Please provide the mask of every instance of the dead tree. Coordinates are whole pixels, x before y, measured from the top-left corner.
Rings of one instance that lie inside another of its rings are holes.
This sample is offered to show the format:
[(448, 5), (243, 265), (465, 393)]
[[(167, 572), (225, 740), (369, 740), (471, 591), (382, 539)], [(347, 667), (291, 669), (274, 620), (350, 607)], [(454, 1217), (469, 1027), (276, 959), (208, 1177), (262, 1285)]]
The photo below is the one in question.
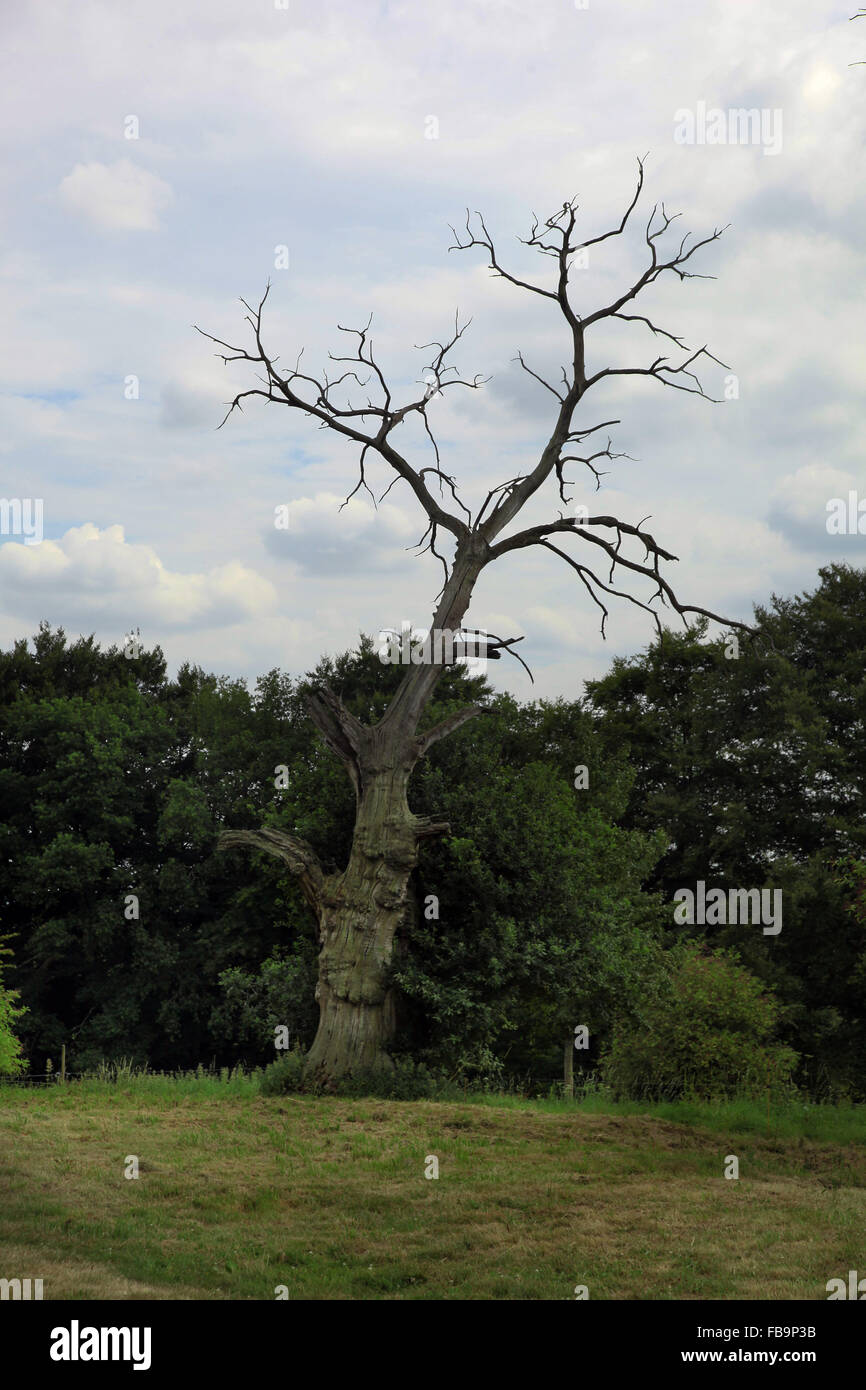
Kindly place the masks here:
[[(255, 310), (243, 301), (253, 342), (245, 349), (209, 335), (224, 363), (254, 363), (259, 384), (235, 394), (222, 423), (252, 397), (296, 410), (360, 447), (359, 478), (349, 497), (368, 484), (366, 468), (372, 457), (410, 488), (428, 521), (420, 546), (440, 560), (445, 574), (432, 617), (432, 629), (459, 636), (481, 570), (530, 546), (544, 547), (570, 566), (601, 613), (602, 634), (608, 614), (605, 598), (619, 596), (648, 611), (662, 632), (658, 605), (679, 615), (702, 614), (730, 626), (746, 627), (678, 600), (660, 565), (677, 559), (643, 527), (604, 513), (576, 519), (560, 509), (550, 522), (510, 530), (531, 499), (552, 480), (563, 508), (569, 507), (568, 465), (583, 465), (599, 485), (601, 461), (621, 457), (595, 438), (619, 420), (586, 423), (575, 416), (596, 384), (620, 376), (639, 376), (710, 400), (697, 374), (700, 363), (720, 363), (705, 346), (690, 350), (678, 336), (628, 307), (660, 278), (674, 274), (682, 281), (697, 275), (690, 267), (697, 252), (718, 239), (724, 228), (695, 241), (690, 234), (666, 251), (662, 244), (675, 218), (656, 205), (643, 231), (645, 268), (617, 297), (587, 313), (579, 311), (568, 283), (574, 255), (625, 233), (644, 186), (643, 162), (638, 161), (637, 190), (617, 227), (582, 240), (576, 231), (578, 206), (573, 198), (542, 223), (535, 219), (525, 244), (555, 263), (549, 285), (531, 283), (506, 270), (481, 215), (467, 213), (465, 231), (454, 234), (454, 250), (481, 249), (493, 273), (520, 290), (548, 300), (564, 331), (570, 365), (555, 384), (541, 378), (518, 353), (519, 364), (553, 397), (551, 430), (538, 456), (525, 471), (493, 488), (473, 517), (444, 468), (428, 416), (441, 396), (458, 388), (478, 390), (483, 378), (463, 379), (448, 360), (468, 325), (458, 323), (447, 342), (430, 344), (433, 389), (398, 406), (374, 354), (368, 329), (339, 329), (353, 340), (349, 354), (329, 357), (341, 374), (312, 376), (301, 370), (300, 355), (293, 369), (283, 369), (263, 344), (262, 317), (268, 290)], [(320, 948), (317, 993), (321, 1021), (307, 1061), (307, 1072), (330, 1078), (356, 1069), (389, 1065), (388, 1046), (394, 1030), (394, 1006), (385, 980), (394, 940), (407, 911), (411, 878), (423, 840), (450, 832), (446, 822), (412, 813), (406, 791), (414, 767), (433, 745), (480, 712), (472, 705), (421, 732), (422, 719), (444, 667), (430, 662), (410, 666), (383, 717), (374, 727), (362, 724), (327, 686), (316, 689), (308, 699), (309, 714), (328, 747), (343, 764), (356, 792), (356, 817), (350, 858), (343, 872), (325, 874), (311, 847), (297, 836), (273, 829), (223, 831), (220, 846), (256, 848), (280, 857), (295, 876), (317, 920)], [(596, 324), (635, 324), (676, 354), (655, 356), (647, 365), (591, 367), (587, 357)], [(419, 467), (395, 442), (397, 427), (416, 416), (428, 438), (433, 463)], [(652, 591), (643, 598), (617, 587), (622, 575), (649, 582)], [(438, 547), (449, 536), (448, 557)]]

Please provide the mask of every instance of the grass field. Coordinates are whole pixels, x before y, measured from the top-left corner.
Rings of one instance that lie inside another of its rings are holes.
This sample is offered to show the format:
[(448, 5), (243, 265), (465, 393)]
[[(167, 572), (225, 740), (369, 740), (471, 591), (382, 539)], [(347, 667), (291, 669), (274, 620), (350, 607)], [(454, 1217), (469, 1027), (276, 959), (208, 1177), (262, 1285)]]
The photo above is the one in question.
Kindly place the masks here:
[[(273, 1299), (279, 1284), (295, 1299), (573, 1299), (576, 1285), (587, 1285), (590, 1299), (826, 1299), (826, 1280), (866, 1268), (866, 1125), (862, 1108), (790, 1106), (773, 1110), (769, 1128), (760, 1106), (617, 1106), (597, 1099), (582, 1104), (497, 1097), (465, 1103), (261, 1097), (250, 1079), (175, 1082), (141, 1078), (116, 1085), (88, 1081), (34, 1089), (0, 1088), (0, 1277), (43, 1278), (45, 1299)], [(739, 1180), (724, 1178), (725, 1157), (739, 1157)], [(139, 1157), (139, 1179), (123, 1177), (128, 1154)], [(439, 1158), (439, 1179), (424, 1178), (429, 1155)]]

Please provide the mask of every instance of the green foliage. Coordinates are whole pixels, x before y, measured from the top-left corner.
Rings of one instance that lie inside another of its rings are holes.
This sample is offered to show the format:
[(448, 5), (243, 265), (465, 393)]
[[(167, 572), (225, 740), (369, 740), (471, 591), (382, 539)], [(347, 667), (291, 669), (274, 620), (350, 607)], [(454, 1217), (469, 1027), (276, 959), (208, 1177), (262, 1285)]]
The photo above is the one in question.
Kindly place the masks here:
[(685, 943), (669, 952), (669, 973), (656, 995), (645, 1003), (639, 1020), (618, 1021), (602, 1063), (602, 1074), (614, 1098), (717, 1100), (739, 1096), (753, 1098), (770, 1090), (774, 1096), (792, 1093), (791, 1076), (799, 1058), (792, 1049), (774, 1040), (779, 1020), (779, 1006), (741, 966), (733, 952), (707, 952), (694, 943)]
[[(490, 702), (489, 713), (434, 749), (434, 756), (417, 770), (413, 791), (420, 810), (441, 813), (456, 829), (451, 837), (425, 850), (417, 877), (417, 906), (392, 972), (404, 999), (406, 1046), (413, 1054), (479, 1085), (498, 1086), (507, 1075), (560, 1076), (563, 1038), (583, 1021), (597, 1039), (609, 1024), (613, 1009), (638, 997), (655, 958), (654, 940), (660, 930), (660, 903), (640, 887), (662, 849), (658, 837), (619, 829), (612, 821), (627, 799), (630, 776), (621, 756), (604, 755), (589, 718), (578, 704), (540, 702), (523, 706), (503, 695)], [(574, 766), (588, 767), (589, 787), (574, 788)]]
[[(303, 682), (272, 670), (254, 690), (185, 665), (169, 683), (158, 653), (142, 657), (146, 681), (136, 675), (139, 662), (41, 628), (31, 654), (23, 643), (0, 661), (0, 823), (0, 891), (23, 943), (16, 980), (30, 1009), (26, 1039), (31, 1056), (56, 1055), (66, 1041), (71, 1071), (122, 1053), (160, 1070), (188, 1066), (203, 1054), (227, 1062), (269, 1062), (277, 1023), (307, 1046), (315, 1029), (316, 926), (295, 879), (269, 856), (214, 850), (220, 825), (279, 825), (309, 838), (327, 870), (342, 868), (351, 842), (355, 800), (343, 769), (321, 743), (306, 715)], [(558, 1072), (561, 1032), (578, 1011), (602, 1031), (613, 999), (634, 995), (647, 959), (659, 909), (639, 888), (659, 850), (652, 836), (615, 828), (631, 776), (621, 756), (604, 754), (589, 720), (576, 703), (520, 705), (457, 668), (445, 674), (426, 717), (432, 724), (471, 700), (488, 704), (489, 714), (435, 748), (417, 771), (410, 794), (414, 810), (452, 819), (455, 836), (426, 850), (418, 882), (418, 910), (394, 961), (403, 1053), (454, 1076), (460, 1085), (497, 1085), (519, 1072)], [(380, 662), (368, 638), (354, 652), (323, 660), (308, 680), (328, 680), (359, 718), (378, 720), (404, 673)], [(571, 781), (577, 761), (590, 767), (590, 791), (576, 791)], [(424, 918), (424, 898), (433, 892), (441, 902), (438, 921)], [(274, 786), (279, 764), (289, 768), (288, 787)], [(129, 893), (138, 897), (138, 917), (124, 913)]]
[(392, 1069), (374, 1069), (364, 1070), (341, 1079), (329, 1089), (332, 1093), (350, 1097), (373, 1097), (386, 1100), (409, 1101), (425, 1099), (452, 1100), (462, 1098), (465, 1089), (439, 1072), (431, 1070), (423, 1063), (415, 1062), (411, 1057), (397, 1058)]
[[(159, 1069), (190, 1065), (202, 1054), (236, 1061), (239, 1049), (212, 1029), (209, 1018), (220, 1003), (219, 975), (233, 967), (253, 974), (277, 947), (292, 949), (293, 935), (313, 936), (309, 914), (278, 865), (245, 863), (239, 877), (232, 858), (214, 851), (219, 824), (260, 821), (275, 799), (274, 764), (299, 761), (309, 741), (294, 684), (285, 677), (264, 678), (254, 698), (243, 683), (223, 680), (186, 665), (170, 683), (159, 651), (128, 661), (115, 647), (103, 652), (90, 638), (68, 644), (63, 633), (42, 625), (30, 651), (24, 641), (0, 656), (0, 909), (20, 941), (14, 982), (29, 1010), (21, 1029), (27, 1052), (37, 1070), (66, 1043), (70, 1070), (96, 1065), (102, 1057), (126, 1053)], [(138, 916), (125, 911), (129, 894), (138, 897)]]
[(296, 1047), (286, 1051), (273, 1062), (264, 1069), (259, 1082), (261, 1093), (266, 1096), (273, 1096), (291, 1093), (298, 1093), (304, 1090), (304, 1053), (300, 1048)]
[(318, 1011), (315, 1003), (316, 957), (313, 943), (299, 943), (294, 955), (287, 957), (273, 955), (264, 962), (256, 974), (234, 966), (220, 973), (219, 982), (222, 997), (210, 1016), (210, 1028), (222, 1055), (242, 1054), (248, 1061), (267, 1062), (274, 1052), (275, 1025), (288, 1027), (290, 1038), (299, 1039), (306, 1049), (312, 1043), (318, 1019)]
[(721, 888), (773, 886), (783, 890), (784, 926), (778, 938), (764, 937), (753, 925), (736, 924), (705, 929), (711, 945), (736, 948), (746, 966), (775, 991), (786, 1008), (782, 1035), (801, 1055), (799, 1080), (815, 1094), (866, 1096), (866, 946), (862, 924), (846, 907), (848, 896), (833, 865), (848, 856), (863, 860), (866, 836), (866, 571), (838, 563), (821, 569), (816, 590), (755, 609), (756, 636), (739, 635), (739, 658), (728, 659), (725, 640), (708, 641), (706, 621), (679, 635), (670, 632), (632, 660), (616, 659), (609, 674), (586, 687), (602, 746), (627, 754), (634, 777), (622, 824), (633, 829), (665, 831), (666, 849), (647, 881), (669, 901), (677, 887), (693, 887), (698, 878)]
[(4, 943), (10, 938), (6, 935), (0, 937), (0, 1076), (16, 1076), (26, 1070), (27, 1065), (22, 1056), (22, 1046), (13, 1029), (26, 1012), (25, 1008), (18, 1005), (18, 992), (5, 987), (3, 980), (3, 957), (11, 957), (12, 951)]
[[(406, 927), (398, 938), (391, 971), (398, 1012), (397, 1067), (410, 1060), (462, 1087), (548, 1086), (561, 1076), (563, 1042), (580, 1022), (590, 1027), (591, 1051), (574, 1054), (578, 1089), (591, 1073), (618, 1017), (621, 1038), (665, 991), (667, 947), (690, 933), (673, 925), (670, 895), (700, 878), (714, 886), (783, 888), (784, 928), (776, 939), (747, 924), (704, 929), (709, 946), (729, 950), (782, 1003), (777, 1039), (800, 1054), (798, 1078), (816, 1096), (866, 1095), (866, 944), (862, 903), (866, 846), (866, 574), (831, 565), (814, 593), (774, 602), (757, 613), (758, 639), (742, 639), (738, 661), (700, 625), (653, 647), (590, 685), (591, 699), (519, 703), (456, 667), (442, 678), (424, 722), (433, 723), (472, 701), (488, 711), (433, 747), (414, 773), (409, 801), (416, 812), (451, 821), (452, 836), (424, 844)], [(370, 639), (298, 680), (274, 669), (248, 687), (185, 664), (170, 681), (158, 649), (132, 660), (87, 638), (72, 642), (43, 623), (33, 640), (0, 654), (0, 913), (18, 941), (9, 981), (26, 1007), (13, 1021), (34, 1070), (65, 1043), (70, 1071), (119, 1054), (157, 1069), (189, 1068), (202, 1056), (222, 1064), (270, 1062), (276, 1023), (306, 1048), (315, 1030), (316, 924), (293, 876), (270, 856), (214, 850), (220, 827), (271, 824), (307, 837), (329, 872), (343, 868), (351, 841), (355, 799), (344, 772), (307, 719), (303, 692), (310, 681), (327, 680), (361, 719), (377, 721), (404, 673), (379, 661)], [(588, 787), (574, 787), (574, 768), (588, 767)], [(289, 768), (288, 787), (275, 787), (276, 766)], [(138, 917), (124, 912), (130, 893), (139, 899)]]

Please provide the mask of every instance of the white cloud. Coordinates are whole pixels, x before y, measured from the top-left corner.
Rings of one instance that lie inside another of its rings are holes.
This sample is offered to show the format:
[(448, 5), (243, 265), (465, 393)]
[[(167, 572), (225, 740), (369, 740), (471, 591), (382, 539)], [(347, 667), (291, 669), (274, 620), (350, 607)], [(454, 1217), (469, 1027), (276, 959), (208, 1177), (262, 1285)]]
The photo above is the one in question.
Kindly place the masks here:
[(275, 605), (276, 593), (270, 582), (235, 560), (221, 564), (202, 574), (169, 571), (151, 546), (126, 542), (123, 525), (113, 525), (101, 530), (91, 522), (69, 529), (59, 541), (45, 540), (35, 547), (7, 541), (0, 549), (0, 595), (8, 610), (36, 619), (46, 616), (58, 623), (150, 625), (149, 641), (159, 641), (158, 630), (197, 627), (221, 627), (267, 615)]
[(170, 186), (159, 177), (124, 158), (109, 166), (98, 162), (77, 165), (60, 183), (59, 196), (66, 207), (90, 220), (94, 225), (109, 229), (132, 230), (153, 230), (159, 226), (158, 214), (171, 202), (173, 194)]

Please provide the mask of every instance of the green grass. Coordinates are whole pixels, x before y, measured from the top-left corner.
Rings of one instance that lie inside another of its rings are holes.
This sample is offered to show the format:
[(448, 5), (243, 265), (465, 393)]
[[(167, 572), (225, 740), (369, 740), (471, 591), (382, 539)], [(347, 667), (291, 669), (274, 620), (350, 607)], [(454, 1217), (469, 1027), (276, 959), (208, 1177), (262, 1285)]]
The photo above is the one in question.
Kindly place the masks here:
[[(866, 1266), (866, 1124), (862, 1107), (773, 1105), (768, 1136), (766, 1106), (741, 1101), (722, 1105), (613, 1103), (595, 1095), (576, 1102), (487, 1095), (459, 1103), (259, 1095), (251, 1076), (168, 1078), (122, 1075), (116, 1083), (85, 1081), (43, 1088), (0, 1087), (0, 1277), (44, 1277), (47, 1299), (100, 1298), (274, 1299), (276, 1286), (286, 1284), (292, 1299), (571, 1299), (576, 1284), (587, 1284), (591, 1299), (826, 1299), (826, 1280)], [(739, 1157), (739, 1181), (722, 1176), (729, 1153)], [(423, 1177), (427, 1154), (439, 1157), (439, 1180)], [(129, 1153), (141, 1161), (137, 1181), (122, 1176)]]
[(629, 1101), (616, 1102), (598, 1094), (572, 1100), (561, 1099), (528, 1101), (510, 1097), (480, 1097), (480, 1103), (519, 1108), (527, 1104), (550, 1113), (580, 1113), (631, 1116), (648, 1115), (682, 1124), (702, 1127), (713, 1132), (770, 1135), (777, 1139), (796, 1140), (802, 1138), (842, 1145), (853, 1143), (866, 1144), (866, 1108), (862, 1105), (824, 1105), (799, 1101), (771, 1102), (769, 1110), (764, 1100), (738, 1100), (711, 1102), (687, 1101), (655, 1102)]

